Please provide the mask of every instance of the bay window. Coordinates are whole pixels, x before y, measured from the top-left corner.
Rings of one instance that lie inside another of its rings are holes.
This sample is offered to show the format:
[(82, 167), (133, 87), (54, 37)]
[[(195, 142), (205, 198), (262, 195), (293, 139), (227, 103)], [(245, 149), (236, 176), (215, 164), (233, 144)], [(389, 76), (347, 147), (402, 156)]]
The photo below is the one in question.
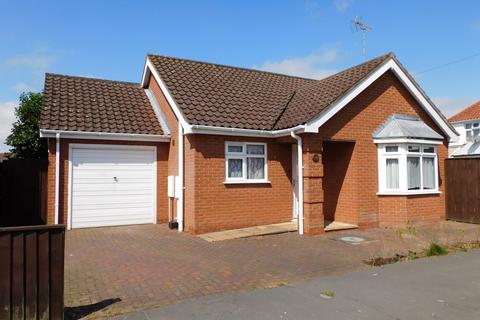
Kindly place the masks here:
[(236, 183), (248, 182), (252, 183), (259, 182), (267, 182), (267, 152), (265, 143), (235, 142), (226, 142), (225, 152), (226, 174), (225, 182), (230, 182)]
[(379, 194), (411, 194), (434, 193), (438, 192), (438, 170), (437, 149), (436, 145), (408, 143), (402, 144), (378, 144), (378, 150), (379, 172)]

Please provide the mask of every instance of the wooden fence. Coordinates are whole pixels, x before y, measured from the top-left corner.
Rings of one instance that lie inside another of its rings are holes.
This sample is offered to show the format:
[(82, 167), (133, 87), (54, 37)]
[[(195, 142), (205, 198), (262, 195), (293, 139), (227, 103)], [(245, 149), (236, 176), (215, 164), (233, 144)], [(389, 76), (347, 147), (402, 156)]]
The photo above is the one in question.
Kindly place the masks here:
[(48, 161), (43, 159), (39, 160), (28, 160), (10, 159), (0, 163), (0, 227), (4, 227), (28, 225), (38, 225), (46, 223), (47, 203), (47, 171)]
[(447, 219), (464, 222), (473, 223), (480, 223), (480, 158), (452, 158), (446, 160), (446, 199)]
[(31, 319), (63, 319), (64, 263), (65, 225), (56, 225), (54, 226), (36, 226), (0, 228), (0, 319), (4, 320)]

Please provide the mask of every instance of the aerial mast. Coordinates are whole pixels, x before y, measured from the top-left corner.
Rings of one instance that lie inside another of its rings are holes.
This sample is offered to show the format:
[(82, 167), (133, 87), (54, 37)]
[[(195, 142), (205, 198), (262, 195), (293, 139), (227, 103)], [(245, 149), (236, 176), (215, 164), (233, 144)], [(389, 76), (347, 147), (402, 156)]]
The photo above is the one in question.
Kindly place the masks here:
[(361, 31), (362, 33), (362, 58), (364, 62), (366, 59), (367, 36), (367, 33), (373, 29), (361, 19), (362, 18), (356, 17), (352, 20), (352, 30), (356, 32)]

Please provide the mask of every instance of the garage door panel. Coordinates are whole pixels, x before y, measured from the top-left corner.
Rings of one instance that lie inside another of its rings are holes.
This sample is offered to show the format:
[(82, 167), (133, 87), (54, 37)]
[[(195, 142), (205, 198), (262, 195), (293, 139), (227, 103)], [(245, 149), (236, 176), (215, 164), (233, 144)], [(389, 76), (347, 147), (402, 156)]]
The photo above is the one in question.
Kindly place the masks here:
[(99, 149), (79, 148), (72, 150), (72, 172), (71, 223), (73, 228), (129, 224), (150, 223), (154, 222), (155, 216), (155, 206), (154, 202), (156, 190), (155, 179), (155, 153), (152, 149), (148, 150), (128, 149)]
[(126, 209), (119, 210), (113, 209), (105, 209), (100, 212), (91, 210), (87, 210), (77, 211), (76, 222), (85, 221), (98, 221), (102, 220), (115, 218), (115, 220), (128, 219), (135, 219), (144, 218), (151, 221), (151, 207), (147, 208), (142, 209), (144, 210), (139, 210), (135, 212), (135, 217), (129, 216), (130, 210)]
[(103, 204), (117, 204), (120, 206), (124, 204), (153, 204), (153, 199), (150, 194), (138, 194), (136, 195), (123, 196), (119, 195), (105, 197), (97, 196), (92, 197), (86, 196), (80, 196), (76, 197), (74, 204), (73, 203), (72, 208), (78, 208), (84, 206), (89, 206), (98, 205), (100, 209)]

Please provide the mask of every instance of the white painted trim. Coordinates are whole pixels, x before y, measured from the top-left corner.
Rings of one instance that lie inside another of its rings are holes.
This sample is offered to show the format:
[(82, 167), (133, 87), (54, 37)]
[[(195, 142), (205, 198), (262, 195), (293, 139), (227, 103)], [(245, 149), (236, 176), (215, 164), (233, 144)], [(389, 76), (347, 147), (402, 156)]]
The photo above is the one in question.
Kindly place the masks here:
[(154, 192), (153, 197), (153, 216), (152, 223), (155, 224), (157, 223), (157, 195), (158, 191), (157, 178), (157, 167), (158, 163), (157, 152), (157, 146), (125, 145), (99, 144), (82, 144), (72, 143), (69, 144), (68, 169), (68, 192), (67, 199), (68, 197), (67, 214), (67, 229), (71, 231), (72, 223), (72, 196), (73, 168), (72, 161), (73, 149), (96, 149), (100, 150), (104, 149), (115, 150), (137, 150), (152, 151), (153, 153), (154, 168), (153, 169), (153, 188)]
[(178, 158), (178, 180), (180, 184), (178, 188), (179, 192), (177, 199), (177, 215), (178, 231), (183, 233), (184, 227), (184, 135), (182, 126), (180, 122), (178, 124), (178, 153), (179, 151)]
[(440, 194), (443, 192), (439, 191), (421, 191), (411, 192), (393, 191), (391, 192), (385, 191), (381, 192), (377, 192), (376, 194), (380, 196), (405, 196), (424, 195), (433, 195)]
[(405, 143), (420, 144), (442, 145), (442, 141), (438, 140), (418, 139), (402, 138), (394, 138), (390, 139), (375, 139), (372, 141), (376, 144), (403, 144)]
[(389, 70), (392, 70), (399, 79), (430, 116), (448, 137), (452, 139), (457, 137), (457, 133), (450, 128), (448, 124), (415, 85), (408, 77), (394, 59), (389, 59), (377, 68), (378, 69), (350, 90), (338, 100), (331, 105), (323, 112), (318, 116), (306, 123), (305, 132), (311, 132), (316, 133), (323, 124), (331, 118), (344, 107), (382, 75)]
[(169, 104), (177, 119), (184, 129), (185, 133), (189, 133), (190, 126), (183, 115), (164, 83), (153, 64), (147, 56), (146, 62), (145, 64), (141, 83), (144, 88), (148, 87), (148, 78), (150, 74), (153, 76)]
[(294, 131), (300, 133), (304, 132), (304, 126), (300, 125), (292, 128), (277, 130), (265, 130), (243, 129), (211, 126), (195, 125), (190, 126), (190, 133), (195, 134), (225, 135), (230, 136), (262, 137), (265, 138), (274, 138), (286, 136), (290, 136), (290, 132)]
[(298, 177), (298, 201), (299, 205), (298, 212), (298, 231), (300, 235), (304, 235), (304, 205), (303, 201), (304, 197), (303, 190), (303, 151), (302, 138), (295, 134), (292, 130), (291, 137), (297, 140), (297, 153), (298, 161), (297, 159)]
[(171, 132), (170, 127), (169, 129), (168, 123), (164, 114), (162, 111), (160, 106), (158, 102), (150, 88), (144, 89), (144, 90), (150, 102), (160, 124), (165, 135), (169, 136)]
[(72, 205), (72, 188), (73, 176), (72, 155), (72, 145), (69, 145), (68, 158), (68, 181), (67, 208), (67, 229), (71, 231), (71, 226), (72, 222), (71, 219), (72, 215), (71, 211)]
[(228, 185), (245, 184), (271, 184), (271, 181), (267, 180), (240, 180), (236, 181), (224, 181), (223, 184)]
[(69, 139), (77, 139), (100, 140), (110, 140), (133, 141), (140, 141), (163, 142), (169, 142), (171, 137), (164, 135), (136, 134), (122, 133), (93, 132), (77, 131), (55, 130), (44, 129), (40, 129), (40, 138), (50, 138), (55, 137), (57, 133), (61, 134), (62, 138)]
[(55, 212), (54, 223), (57, 224), (59, 223), (59, 206), (60, 180), (60, 133), (56, 133), (55, 136), (56, 141), (55, 158)]

